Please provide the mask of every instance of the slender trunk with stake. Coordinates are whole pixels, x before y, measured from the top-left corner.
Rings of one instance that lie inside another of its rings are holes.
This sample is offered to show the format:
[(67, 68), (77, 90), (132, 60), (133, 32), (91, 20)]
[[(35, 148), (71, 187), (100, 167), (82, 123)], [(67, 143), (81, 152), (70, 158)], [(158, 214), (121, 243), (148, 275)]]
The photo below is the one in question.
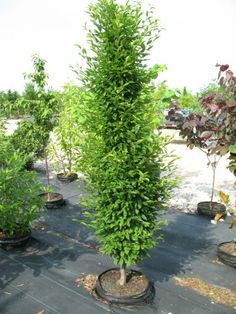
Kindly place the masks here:
[(211, 205), (212, 205), (214, 193), (215, 184), (216, 172), (216, 156), (214, 156), (214, 162), (211, 163), (212, 171), (213, 172), (212, 183), (211, 198)]
[[(46, 175), (48, 187), (50, 186), (50, 179), (49, 174), (48, 161), (48, 157), (46, 152), (45, 154), (45, 165)], [(51, 200), (50, 199), (50, 195), (48, 191), (47, 196), (47, 201)]]
[(64, 160), (60, 153), (61, 152), (58, 152), (56, 147), (54, 146), (56, 145), (52, 145), (53, 150), (56, 157), (61, 164), (63, 171), (63, 172), (66, 177), (66, 169), (64, 164)]
[(70, 136), (69, 143), (69, 150), (68, 154), (69, 168), (69, 173), (73, 172), (72, 171), (72, 150), (73, 148), (71, 138)]
[(221, 157), (220, 155), (217, 161), (217, 157), (218, 156), (214, 155), (214, 161), (211, 161), (208, 154), (207, 153), (207, 158), (209, 162), (209, 163), (211, 166), (213, 174), (212, 179), (211, 196), (210, 201), (210, 205), (212, 209), (213, 203), (214, 192), (215, 186), (216, 172), (216, 168), (218, 164)]

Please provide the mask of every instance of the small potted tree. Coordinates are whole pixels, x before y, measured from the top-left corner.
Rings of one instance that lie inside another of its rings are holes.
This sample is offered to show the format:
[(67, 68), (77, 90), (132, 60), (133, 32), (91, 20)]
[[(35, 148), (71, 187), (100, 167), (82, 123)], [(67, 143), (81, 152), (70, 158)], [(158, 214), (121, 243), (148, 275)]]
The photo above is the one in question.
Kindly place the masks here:
[[(230, 69), (228, 64), (221, 65), (217, 64), (219, 71), (218, 78), (221, 89), (218, 93), (213, 93), (206, 96), (203, 100), (203, 104), (211, 116), (218, 118), (220, 122), (218, 130), (219, 136), (224, 144), (222, 149), (225, 154), (229, 153), (229, 163), (228, 167), (236, 177), (236, 77), (234, 77), (233, 73)], [(220, 259), (225, 263), (236, 268), (236, 240), (234, 237), (233, 241), (226, 242), (219, 244), (217, 253)], [(225, 204), (229, 210), (235, 212), (236, 208), (236, 204), (231, 205), (229, 195), (222, 192), (220, 194), (221, 199)], [(233, 216), (230, 227), (231, 229), (236, 222), (236, 218)], [(222, 217), (219, 215), (215, 217), (215, 222)], [(236, 188), (236, 181), (234, 185)]]
[(197, 209), (198, 213), (209, 216), (214, 218), (217, 213), (225, 213), (225, 205), (217, 202), (213, 201), (214, 196), (216, 173), (216, 169), (221, 157), (224, 153), (222, 150), (223, 146), (222, 139), (218, 137), (218, 130), (219, 124), (218, 119), (201, 114), (190, 114), (183, 123), (180, 123), (180, 129), (181, 127), (180, 135), (186, 139), (186, 143), (188, 147), (192, 149), (196, 147), (202, 151), (206, 155), (208, 162), (208, 166), (211, 166), (212, 172), (212, 183), (211, 190), (210, 201), (202, 201), (197, 204)]
[(40, 197), (44, 200), (46, 208), (49, 209), (56, 209), (62, 207), (65, 203), (65, 201), (62, 194), (55, 192), (52, 191), (52, 189), (50, 179), (50, 175), (48, 163), (48, 153), (46, 149), (45, 151), (45, 170), (46, 174), (47, 184), (44, 188), (44, 192), (39, 194)]
[(31, 171), (22, 170), (25, 160), (16, 153), (9, 141), (1, 130), (0, 135), (0, 246), (4, 247), (8, 245), (15, 246), (21, 246), (26, 244), (30, 238), (31, 232), (30, 224), (37, 216), (43, 206), (42, 200), (38, 197), (38, 193), (41, 187), (40, 183), (35, 172)]
[(46, 61), (42, 59), (38, 55), (34, 55), (33, 58), (34, 73), (24, 74), (30, 81), (30, 82), (34, 87), (34, 98), (30, 106), (33, 120), (34, 130), (38, 134), (34, 134), (37, 142), (37, 135), (39, 136), (40, 148), (40, 157), (44, 157), (47, 182), (46, 192), (39, 195), (45, 200), (46, 208), (56, 208), (62, 206), (64, 203), (63, 195), (59, 193), (53, 192), (51, 190), (51, 186), (49, 180), (48, 153), (47, 149), (49, 141), (49, 136), (55, 124), (55, 115), (57, 112), (57, 102), (54, 96), (50, 91), (46, 91), (47, 78), (48, 76), (45, 71), (45, 67)]
[(59, 115), (56, 127), (54, 129), (53, 134), (50, 140), (49, 149), (49, 156), (53, 163), (60, 172), (56, 174), (58, 179), (59, 180), (64, 183), (68, 183), (73, 181), (78, 178), (76, 171), (76, 161), (79, 157), (79, 153), (81, 136), (77, 113), (79, 91), (78, 87), (69, 84), (64, 87), (64, 91), (62, 95), (62, 109)]
[(155, 247), (160, 237), (159, 231), (164, 221), (160, 216), (175, 180), (171, 177), (173, 162), (167, 154), (166, 149), (167, 141), (159, 131), (154, 132), (157, 124), (157, 109), (152, 101), (152, 91), (151, 80), (156, 78), (161, 67), (157, 66), (148, 69), (145, 61), (154, 42), (158, 36), (159, 29), (151, 10), (143, 14), (140, 3), (132, 5), (128, 0), (123, 6), (112, 0), (98, 0), (95, 5), (89, 7), (90, 18), (94, 28), (88, 32), (90, 46), (93, 54), (89, 56), (83, 48), (80, 52), (87, 62), (87, 67), (82, 73), (82, 78), (88, 95), (84, 103), (84, 142), (81, 149), (82, 155), (81, 163), (82, 169), (88, 180), (89, 193), (88, 198), (87, 225), (94, 229), (102, 245), (101, 251), (112, 257), (115, 264), (120, 267), (107, 270), (99, 275), (96, 286), (96, 291), (99, 296), (111, 302), (124, 303), (133, 303), (142, 301), (150, 294), (151, 286), (145, 275), (129, 268), (145, 257), (150, 249)]

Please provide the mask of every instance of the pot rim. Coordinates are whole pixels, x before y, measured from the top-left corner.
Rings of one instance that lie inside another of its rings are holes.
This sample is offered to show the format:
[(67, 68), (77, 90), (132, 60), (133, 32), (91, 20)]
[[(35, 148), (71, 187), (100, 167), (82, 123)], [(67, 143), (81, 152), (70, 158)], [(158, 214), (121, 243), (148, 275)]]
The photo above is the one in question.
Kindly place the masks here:
[(147, 286), (143, 292), (141, 293), (129, 296), (116, 296), (110, 293), (103, 288), (100, 281), (101, 277), (106, 273), (113, 270), (120, 270), (120, 268), (109, 268), (103, 272), (98, 276), (95, 288), (95, 290), (99, 297), (100, 297), (112, 303), (128, 304), (132, 304), (145, 301), (151, 293), (153, 291), (154, 287), (153, 285), (143, 273), (137, 270), (131, 269), (129, 269), (129, 271), (137, 273), (141, 275), (144, 275), (148, 282)]

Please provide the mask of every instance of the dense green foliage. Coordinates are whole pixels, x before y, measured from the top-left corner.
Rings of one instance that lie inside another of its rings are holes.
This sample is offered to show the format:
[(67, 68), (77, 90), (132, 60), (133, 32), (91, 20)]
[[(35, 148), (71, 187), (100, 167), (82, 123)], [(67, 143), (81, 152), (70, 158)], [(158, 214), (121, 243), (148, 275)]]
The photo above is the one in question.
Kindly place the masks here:
[(180, 94), (178, 90), (168, 88), (165, 82), (164, 82), (155, 88), (152, 94), (152, 97), (153, 101), (156, 105), (157, 111), (157, 115), (158, 117), (162, 115), (164, 110), (169, 108), (172, 102), (172, 101), (177, 100)]
[(76, 86), (67, 83), (64, 87), (61, 97), (61, 101), (62, 105), (61, 110), (59, 114), (57, 124), (53, 132), (53, 136), (50, 141), (49, 148), (49, 156), (57, 170), (58, 171), (62, 171), (65, 176), (69, 175), (73, 172), (76, 172), (76, 164), (78, 164), (80, 152), (80, 141), (82, 140), (82, 136), (80, 128), (80, 101), (79, 101), (81, 93), (80, 89)]
[(20, 96), (18, 92), (10, 89), (6, 92), (2, 91), (0, 93), (0, 115), (7, 118), (16, 117), (18, 117), (22, 115), (22, 110), (19, 108), (18, 103)]
[(30, 84), (34, 87), (34, 93), (32, 93), (33, 99), (27, 99), (30, 104), (31, 112), (33, 119), (37, 125), (42, 127), (45, 132), (50, 132), (53, 127), (53, 115), (55, 114), (55, 110), (57, 106), (56, 100), (52, 91), (46, 89), (48, 76), (45, 70), (46, 61), (42, 59), (37, 55), (34, 55), (32, 59), (33, 61), (34, 71), (33, 73), (25, 74), (25, 77), (29, 79)]
[(198, 97), (195, 95), (191, 93), (185, 88), (184, 88), (180, 95), (178, 99), (178, 104), (180, 108), (186, 108), (190, 110), (190, 112), (193, 112), (198, 113), (202, 112), (202, 108), (199, 103)]
[(157, 65), (150, 69), (146, 65), (150, 50), (158, 36), (158, 30), (157, 21), (153, 19), (151, 9), (146, 15), (142, 13), (140, 4), (132, 6), (128, 1), (125, 5), (119, 5), (113, 0), (99, 0), (96, 4), (89, 7), (89, 13), (94, 28), (88, 32), (89, 43), (92, 52), (89, 56), (84, 48), (80, 52), (87, 62), (87, 67), (81, 75), (88, 95), (84, 101), (84, 125), (85, 137), (82, 149), (83, 170), (88, 178), (90, 191), (89, 198), (89, 209), (87, 214), (90, 219), (89, 224), (95, 231), (103, 245), (102, 251), (111, 256), (117, 264), (123, 266), (133, 264), (146, 255), (148, 251), (156, 245), (159, 233), (155, 234), (164, 222), (157, 216), (161, 212), (174, 182), (170, 178), (172, 163), (167, 157), (166, 148), (167, 140), (158, 132), (154, 132), (157, 121), (156, 112), (156, 105), (152, 100), (152, 88), (150, 83), (158, 74), (162, 67)]
[(164, 82), (155, 88), (152, 94), (153, 101), (156, 103), (157, 111), (157, 116), (162, 119), (160, 121), (164, 120), (163, 119), (163, 114), (165, 109), (171, 109), (175, 102), (178, 106), (178, 110), (185, 109), (189, 110), (189, 112), (194, 113), (199, 113), (203, 111), (203, 109), (200, 105), (198, 98), (198, 96), (191, 93), (185, 88), (181, 90), (177, 88), (173, 89), (169, 88), (168, 87), (165, 82)]
[(31, 115), (30, 120), (20, 122), (17, 128), (11, 137), (11, 142), (14, 147), (22, 156), (27, 157), (27, 161), (33, 161), (41, 157), (43, 157), (46, 146), (48, 142), (50, 131), (52, 131), (55, 122), (54, 116), (58, 107), (56, 99), (52, 92), (46, 90), (47, 79), (47, 75), (45, 71), (45, 67), (46, 61), (35, 55), (33, 58), (34, 72), (29, 74), (25, 75), (30, 81), (30, 91), (28, 88), (27, 97), (22, 99), (21, 104), (25, 109)]
[(18, 155), (14, 150), (7, 137), (6, 137), (1, 130), (0, 135), (0, 231), (9, 236), (18, 233), (23, 233), (29, 230), (31, 221), (35, 219), (43, 205), (42, 200), (38, 197), (38, 193), (41, 187), (36, 173), (32, 171), (23, 171), (25, 160)]
[(30, 163), (34, 161), (43, 156), (45, 148), (47, 144), (48, 140), (48, 134), (44, 132), (44, 130), (33, 121), (21, 121), (18, 125), (18, 127), (11, 136), (10, 139), (11, 143), (15, 149), (21, 156), (25, 157), (27, 163), (32, 164)]
[(201, 99), (203, 97), (213, 93), (221, 93), (223, 92), (223, 88), (216, 82), (218, 81), (214, 81), (210, 83), (206, 86), (201, 89), (198, 93), (198, 98)]

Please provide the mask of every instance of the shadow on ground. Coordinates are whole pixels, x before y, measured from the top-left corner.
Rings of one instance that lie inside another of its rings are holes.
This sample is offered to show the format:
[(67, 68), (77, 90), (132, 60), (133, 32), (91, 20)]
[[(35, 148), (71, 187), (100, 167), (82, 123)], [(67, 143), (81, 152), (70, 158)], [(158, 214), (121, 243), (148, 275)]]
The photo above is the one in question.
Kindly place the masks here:
[[(163, 217), (170, 222), (163, 230), (164, 240), (150, 252), (150, 256), (134, 267), (142, 270), (155, 285), (156, 295), (152, 304), (138, 307), (119, 307), (112, 305), (107, 305), (94, 300), (82, 287), (76, 287), (75, 280), (80, 274), (98, 274), (107, 269), (113, 267), (111, 259), (101, 254), (98, 249), (96, 240), (91, 231), (77, 223), (72, 222), (73, 217), (83, 222), (82, 208), (78, 204), (83, 182), (73, 182), (68, 185), (62, 184), (56, 180), (54, 175), (52, 179), (53, 189), (57, 192), (62, 193), (66, 199), (66, 206), (56, 210), (45, 210), (42, 216), (36, 222), (33, 232), (33, 238), (26, 248), (14, 250), (0, 250), (0, 313), (8, 314), (23, 313), (51, 313), (72, 314), (76, 313), (87, 314), (98, 314), (107, 312), (116, 314), (129, 312), (150, 314), (159, 313), (187, 314), (192, 313), (202, 314), (216, 313), (227, 314), (234, 313), (235, 310), (213, 303), (209, 300), (175, 284), (175, 276), (181, 277), (185, 276), (199, 278), (213, 284), (225, 287), (236, 291), (236, 275), (234, 269), (214, 262), (216, 258), (216, 244), (229, 238), (227, 227), (223, 224), (211, 225), (208, 218), (170, 211)], [(43, 170), (38, 174), (43, 181)]]

